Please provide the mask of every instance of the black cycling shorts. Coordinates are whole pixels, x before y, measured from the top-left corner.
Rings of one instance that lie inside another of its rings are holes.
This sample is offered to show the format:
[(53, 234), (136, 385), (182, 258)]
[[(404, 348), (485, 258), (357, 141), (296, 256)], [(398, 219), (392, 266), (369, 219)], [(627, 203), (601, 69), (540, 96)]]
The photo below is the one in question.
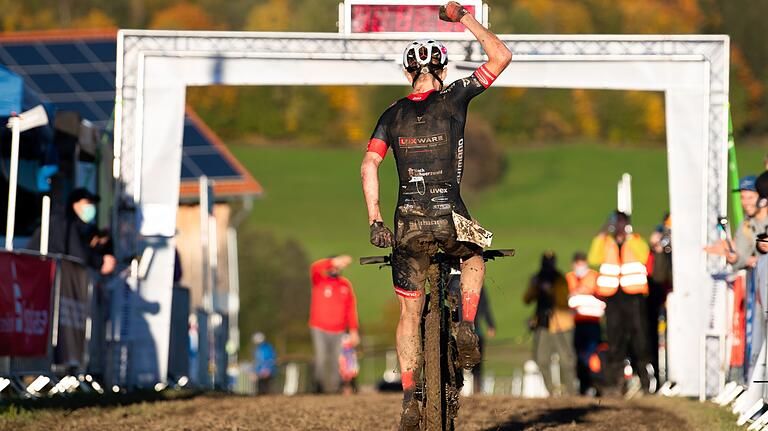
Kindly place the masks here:
[(408, 298), (418, 298), (423, 294), (429, 265), (429, 246), (437, 245), (446, 254), (465, 260), (474, 256), (482, 255), (482, 247), (473, 243), (458, 241), (451, 214), (439, 217), (402, 217), (397, 219), (395, 223), (395, 243), (392, 256), (392, 269), (394, 288), (395, 292), (400, 296)]

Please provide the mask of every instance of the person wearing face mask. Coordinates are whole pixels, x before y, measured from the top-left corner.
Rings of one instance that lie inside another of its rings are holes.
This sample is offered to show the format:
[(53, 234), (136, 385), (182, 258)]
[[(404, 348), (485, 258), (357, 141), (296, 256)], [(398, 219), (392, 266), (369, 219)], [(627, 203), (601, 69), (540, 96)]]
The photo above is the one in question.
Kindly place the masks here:
[(599, 275), (596, 281), (596, 294), (605, 300), (606, 335), (609, 347), (605, 372), (605, 394), (616, 395), (622, 389), (624, 362), (627, 358), (632, 358), (635, 371), (640, 379), (644, 391), (651, 391), (651, 377), (653, 373), (648, 345), (646, 310), (646, 298), (649, 292), (646, 265), (650, 251), (649, 246), (641, 236), (633, 232), (629, 215), (616, 210), (611, 216), (603, 231), (593, 239), (588, 256), (589, 264), (599, 268)]
[(342, 338), (348, 331), (350, 344), (354, 346), (359, 344), (358, 320), (355, 295), (350, 281), (340, 274), (353, 260), (349, 255), (341, 255), (315, 261), (310, 268), (312, 287), (309, 323), (315, 354), (314, 375), (317, 392), (324, 393), (337, 393), (340, 388), (341, 379), (338, 359), (342, 352)]
[[(112, 274), (116, 265), (116, 259), (107, 249), (108, 238), (100, 233), (94, 223), (97, 211), (96, 206), (100, 198), (83, 187), (72, 191), (68, 197), (66, 206), (63, 213), (59, 212), (51, 214), (48, 244), (48, 251), (52, 254), (61, 254), (77, 258), (87, 266), (103, 275)], [(39, 250), (40, 240), (40, 228), (32, 236), (26, 247), (32, 250)]]
[(596, 354), (601, 338), (600, 320), (604, 313), (605, 303), (595, 297), (597, 287), (596, 282), (599, 275), (597, 271), (589, 268), (586, 254), (582, 252), (575, 252), (572, 261), (572, 271), (566, 274), (569, 291), (569, 305), (575, 312), (574, 346), (577, 354), (577, 374), (580, 384), (580, 393), (583, 395), (588, 393), (597, 394), (597, 389), (594, 384), (590, 367), (590, 359)]

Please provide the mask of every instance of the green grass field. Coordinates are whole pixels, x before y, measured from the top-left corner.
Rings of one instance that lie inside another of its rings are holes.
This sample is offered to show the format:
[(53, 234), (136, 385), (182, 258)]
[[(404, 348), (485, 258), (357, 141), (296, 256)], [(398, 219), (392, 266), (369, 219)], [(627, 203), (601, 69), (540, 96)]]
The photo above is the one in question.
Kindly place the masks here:
[[(616, 182), (624, 171), (633, 174), (635, 231), (647, 236), (668, 208), (666, 151), (662, 149), (644, 149), (612, 148), (595, 144), (571, 144), (543, 148), (510, 150), (508, 154), (509, 168), (501, 183), (479, 194), (463, 194), (471, 213), (481, 224), (494, 232), (494, 247), (518, 249), (517, 257), (492, 263), (488, 267), (487, 286), (498, 328), (498, 338), (521, 340), (526, 332), (524, 322), (531, 312), (520, 301), (528, 279), (537, 268), (541, 251), (553, 248), (558, 254), (562, 271), (568, 270), (571, 253), (585, 249), (616, 203)], [(343, 149), (271, 148), (232, 146), (233, 152), (264, 186), (265, 195), (257, 201), (245, 227), (258, 227), (301, 240), (312, 259), (344, 253), (359, 257), (383, 252), (369, 244), (367, 220), (359, 179), (359, 165), (363, 151)], [(389, 271), (354, 265), (345, 272), (355, 286), (363, 330), (394, 328), (395, 300)], [(391, 220), (396, 194), (396, 173), (390, 154), (381, 170), (382, 207), (386, 220)], [(764, 148), (743, 148), (739, 154), (741, 173), (761, 171)], [(392, 334), (378, 342), (392, 343)], [(241, 270), (247, 267), (247, 262), (241, 262)], [(239, 244), (243, 248), (257, 245)]]

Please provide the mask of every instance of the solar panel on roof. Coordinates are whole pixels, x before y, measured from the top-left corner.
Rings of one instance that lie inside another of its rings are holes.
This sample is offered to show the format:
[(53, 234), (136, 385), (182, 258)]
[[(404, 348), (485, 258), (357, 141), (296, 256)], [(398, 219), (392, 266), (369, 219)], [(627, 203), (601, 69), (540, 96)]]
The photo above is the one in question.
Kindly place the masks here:
[(205, 167), (204, 170), (206, 174), (212, 177), (225, 178), (239, 177), (238, 173), (232, 165), (220, 154), (204, 154), (202, 155), (192, 155), (188, 157), (199, 167)]
[(66, 64), (89, 63), (90, 61), (78, 47), (70, 43), (52, 43), (44, 46), (44, 48), (52, 54), (60, 64)]
[(12, 64), (16, 64), (24, 66), (27, 65), (46, 65), (48, 63), (38, 51), (35, 47), (31, 46), (5, 46), (4, 48), (12, 60)]
[(71, 93), (75, 90), (63, 79), (62, 75), (55, 73), (45, 73), (43, 74), (37, 74), (29, 75), (27, 80), (32, 82), (35, 88), (44, 93)]
[[(103, 40), (87, 40), (74, 38), (66, 41), (59, 40), (4, 41), (0, 37), (0, 63), (21, 76), (46, 100), (51, 101), (60, 111), (75, 111), (102, 129), (106, 127), (114, 108), (116, 57), (116, 40), (112, 38)], [(204, 174), (213, 179), (246, 180), (242, 172), (226, 158), (205, 133), (187, 116), (185, 120), (181, 180), (194, 180)]]
[(71, 75), (85, 91), (92, 92), (114, 92), (115, 88), (114, 81), (110, 82), (106, 80), (100, 72), (81, 72), (79, 73), (72, 73)]
[(82, 44), (85, 45), (100, 61), (106, 62), (113, 63), (113, 67), (116, 60), (116, 42), (86, 42)]

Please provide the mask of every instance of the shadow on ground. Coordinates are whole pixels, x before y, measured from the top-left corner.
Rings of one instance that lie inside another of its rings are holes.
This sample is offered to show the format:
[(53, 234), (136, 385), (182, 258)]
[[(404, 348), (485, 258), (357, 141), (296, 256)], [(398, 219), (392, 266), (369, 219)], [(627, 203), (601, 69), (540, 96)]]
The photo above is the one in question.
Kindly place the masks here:
[(141, 390), (128, 393), (107, 393), (103, 394), (93, 393), (77, 393), (72, 395), (35, 399), (12, 398), (0, 399), (0, 416), (10, 411), (15, 411), (19, 409), (34, 411), (32, 410), (58, 409), (70, 411), (90, 407), (109, 407), (126, 406), (138, 403), (151, 403), (164, 401), (185, 400), (197, 397), (204, 393), (199, 391), (185, 390), (171, 390), (159, 392), (152, 390)]
[(615, 408), (607, 406), (593, 405), (594, 406), (553, 408), (522, 415), (516, 414), (511, 415), (505, 422), (487, 428), (482, 431), (518, 431), (536, 429), (545, 429), (562, 425), (584, 423), (586, 415), (613, 411)]

